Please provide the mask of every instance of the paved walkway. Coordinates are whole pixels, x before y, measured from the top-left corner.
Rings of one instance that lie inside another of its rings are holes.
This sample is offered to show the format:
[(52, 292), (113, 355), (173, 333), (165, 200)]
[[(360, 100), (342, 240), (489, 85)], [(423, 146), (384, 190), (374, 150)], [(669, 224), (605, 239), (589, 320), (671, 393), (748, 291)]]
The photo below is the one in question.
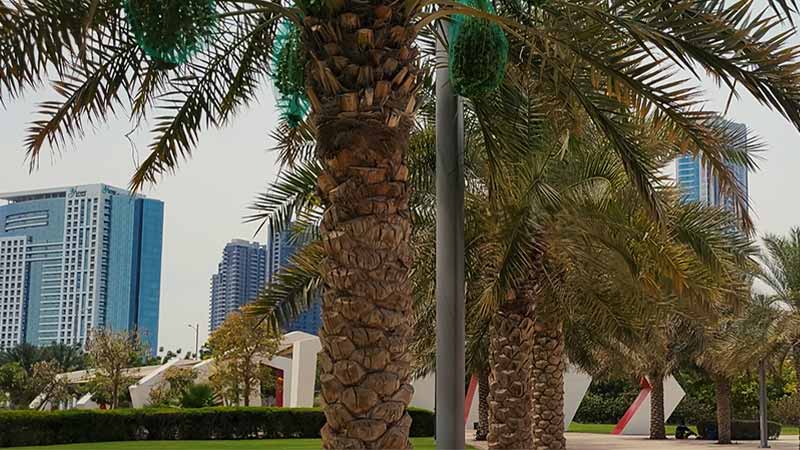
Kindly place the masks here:
[[(567, 433), (567, 450), (694, 450), (721, 450), (727, 448), (734, 450), (757, 449), (759, 443), (751, 441), (742, 442), (731, 446), (720, 446), (711, 441), (697, 441), (693, 440), (679, 441), (674, 440), (662, 441), (652, 441), (643, 437), (635, 436), (619, 436), (584, 433)], [(797, 436), (786, 436), (777, 441), (770, 441), (771, 448), (777, 450), (796, 450), (800, 449)], [(472, 436), (468, 436), (468, 444), (477, 449), (488, 449), (487, 442), (475, 442), (471, 440)]]

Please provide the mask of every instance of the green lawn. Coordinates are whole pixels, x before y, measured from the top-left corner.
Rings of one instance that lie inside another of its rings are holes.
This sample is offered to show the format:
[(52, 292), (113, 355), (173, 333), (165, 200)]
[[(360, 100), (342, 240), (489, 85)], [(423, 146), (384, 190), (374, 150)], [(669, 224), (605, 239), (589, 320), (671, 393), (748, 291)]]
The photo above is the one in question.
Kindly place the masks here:
[[(249, 440), (227, 441), (140, 441), (93, 443), (75, 444), (52, 446), (20, 447), (26, 449), (67, 450), (229, 450), (317, 450), (321, 448), (319, 439), (279, 439), (274, 440)], [(433, 438), (411, 438), (415, 450), (435, 450), (435, 444)]]
[[(615, 426), (614, 424), (582, 424), (573, 422), (570, 426), (568, 431), (572, 432), (583, 433), (610, 434)], [(799, 433), (798, 427), (794, 427), (784, 426), (782, 429), (782, 435), (798, 435)], [(675, 430), (676, 426), (672, 425), (667, 425), (667, 434), (671, 436), (675, 435)]]

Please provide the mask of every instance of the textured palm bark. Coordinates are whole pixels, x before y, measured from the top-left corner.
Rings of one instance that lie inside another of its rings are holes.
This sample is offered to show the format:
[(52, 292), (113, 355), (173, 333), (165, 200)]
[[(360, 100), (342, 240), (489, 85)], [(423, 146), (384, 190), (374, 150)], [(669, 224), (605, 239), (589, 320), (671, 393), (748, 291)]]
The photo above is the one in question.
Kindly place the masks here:
[(347, 0), (324, 5), (338, 9), (321, 17), (304, 17), (304, 39), (312, 57), (307, 66), (308, 93), (317, 134), (317, 156), (323, 167), (317, 187), (326, 209), (320, 226), (325, 255), (320, 268), (324, 285), (320, 359), (323, 406), (327, 421), (321, 432), (324, 449), (410, 449), (409, 435), (411, 419), (406, 410), (414, 392), (410, 383), (411, 357), (408, 346), (411, 330), (411, 288), (408, 277), (411, 266), (409, 198), (406, 159), (409, 132), (412, 125), (418, 81), (417, 51), (413, 45), (416, 31), (409, 20), (417, 11), (401, 2), (358, 2)]
[(716, 396), (716, 408), (718, 435), (718, 444), (732, 444), (732, 431), (731, 433), (732, 418), (731, 387), (730, 380), (724, 377), (717, 377), (715, 380)]
[(538, 314), (534, 327), (533, 370), (531, 382), (532, 388), (533, 416), (532, 414), (534, 450), (562, 450), (566, 448), (566, 441), (564, 433), (564, 375), (565, 369), (563, 323), (548, 323), (539, 320)]
[(479, 420), (475, 436), (475, 441), (483, 441), (487, 440), (489, 425), (489, 394), (490, 390), (489, 383), (489, 369), (483, 369), (478, 374), (478, 387), (479, 393), (478, 398), (479, 402), (478, 406)]
[(654, 373), (649, 376), (649, 380), (651, 387), (651, 409), (650, 432), (650, 439), (666, 439), (666, 432), (664, 412), (664, 384), (663, 386), (664, 374)]
[(531, 425), (531, 401), (530, 384), (533, 334), (532, 303), (524, 298), (514, 298), (504, 303), (493, 320), (493, 333), (490, 343), (490, 364), (491, 368), (489, 401), (490, 421), (488, 439), (489, 448), (493, 450), (508, 450), (531, 449), (533, 445)]

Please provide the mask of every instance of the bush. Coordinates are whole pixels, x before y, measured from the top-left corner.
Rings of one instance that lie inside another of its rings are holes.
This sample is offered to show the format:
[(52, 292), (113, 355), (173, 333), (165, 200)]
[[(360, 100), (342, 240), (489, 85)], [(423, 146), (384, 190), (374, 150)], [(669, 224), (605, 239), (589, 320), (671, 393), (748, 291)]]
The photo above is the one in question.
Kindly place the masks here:
[[(64, 411), (49, 412), (23, 411), (0, 412), (0, 447), (111, 441), (150, 440), (268, 439), (281, 438), (318, 438), (320, 430), (326, 421), (324, 415), (319, 408), (239, 408), (217, 407), (196, 409), (167, 409)], [(432, 437), (435, 419), (432, 412), (418, 409), (409, 409), (412, 418), (411, 437)]]
[(611, 396), (590, 392), (584, 398), (575, 416), (574, 421), (580, 423), (594, 423), (603, 424), (616, 423), (620, 420), (636, 397), (639, 394), (635, 392), (629, 392)]
[(790, 424), (800, 423), (800, 395), (794, 395), (794, 396), (781, 399), (771, 402), (769, 406), (770, 412), (770, 416), (783, 423)]
[[(760, 440), (760, 422), (749, 420), (733, 420), (731, 427), (732, 440)], [(697, 422), (697, 429), (702, 439), (717, 439), (717, 426), (716, 422)], [(780, 423), (768, 421), (768, 436), (771, 441), (780, 437), (782, 427)]]

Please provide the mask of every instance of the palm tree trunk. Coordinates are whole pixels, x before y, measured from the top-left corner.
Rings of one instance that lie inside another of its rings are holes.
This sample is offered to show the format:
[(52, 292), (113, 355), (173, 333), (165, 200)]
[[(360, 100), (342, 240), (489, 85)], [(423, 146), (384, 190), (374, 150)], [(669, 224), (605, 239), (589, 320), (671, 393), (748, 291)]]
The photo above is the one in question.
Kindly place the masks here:
[(489, 403), (490, 424), (488, 438), (489, 448), (493, 450), (533, 449), (531, 422), (531, 402), (530, 387), (533, 332), (533, 326), (531, 302), (524, 298), (513, 298), (503, 304), (493, 320), (493, 331), (490, 344), (490, 363), (491, 367)]
[(651, 387), (651, 409), (650, 432), (650, 439), (666, 439), (666, 432), (664, 412), (665, 412), (664, 401), (664, 387), (663, 385), (664, 375), (659, 373), (650, 373), (649, 380)]
[(722, 376), (716, 378), (715, 383), (716, 390), (717, 416), (718, 440), (718, 444), (732, 444), (732, 439), (731, 431), (732, 417), (731, 392), (731, 387), (730, 380)]
[(566, 442), (564, 432), (564, 374), (565, 368), (563, 327), (562, 323), (549, 324), (539, 320), (538, 314), (534, 328), (533, 371), (531, 382), (532, 388), (533, 416), (532, 415), (534, 450), (562, 450), (566, 448)]
[(490, 390), (489, 383), (489, 375), (490, 371), (487, 369), (483, 369), (478, 373), (479, 405), (478, 403), (479, 421), (475, 436), (475, 441), (483, 441), (487, 440), (489, 428), (489, 394)]
[(303, 20), (312, 58), (307, 67), (309, 92), (317, 133), (317, 156), (323, 168), (317, 186), (325, 207), (321, 227), (324, 257), (320, 269), (324, 286), (320, 360), (323, 407), (327, 421), (321, 432), (324, 449), (408, 449), (411, 419), (406, 410), (414, 392), (410, 383), (411, 287), (408, 276), (412, 265), (407, 156), (409, 131), (412, 125), (418, 69), (415, 64), (414, 31), (403, 3), (344, 2), (333, 19), (309, 16)]

